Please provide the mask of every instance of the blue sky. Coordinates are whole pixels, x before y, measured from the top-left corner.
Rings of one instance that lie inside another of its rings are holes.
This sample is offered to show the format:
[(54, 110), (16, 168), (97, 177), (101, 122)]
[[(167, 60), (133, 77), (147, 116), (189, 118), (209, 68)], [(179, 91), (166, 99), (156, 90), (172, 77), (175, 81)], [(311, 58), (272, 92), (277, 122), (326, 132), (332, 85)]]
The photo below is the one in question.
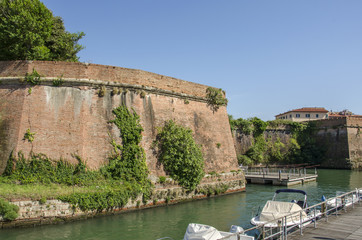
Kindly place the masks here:
[(209, 0), (142, 0), (117, 1), (69, 0), (44, 0), (44, 4), (57, 16), (64, 18), (66, 29), (71, 32), (83, 31), (87, 35), (79, 42), (86, 47), (79, 53), (80, 61), (108, 65), (139, 69), (224, 89), (229, 100), (228, 113), (237, 118), (259, 117), (264, 120), (273, 120), (275, 115), (292, 109), (304, 107), (324, 107), (328, 110), (339, 110), (348, 109), (357, 114), (362, 114), (362, 1), (356, 0)]

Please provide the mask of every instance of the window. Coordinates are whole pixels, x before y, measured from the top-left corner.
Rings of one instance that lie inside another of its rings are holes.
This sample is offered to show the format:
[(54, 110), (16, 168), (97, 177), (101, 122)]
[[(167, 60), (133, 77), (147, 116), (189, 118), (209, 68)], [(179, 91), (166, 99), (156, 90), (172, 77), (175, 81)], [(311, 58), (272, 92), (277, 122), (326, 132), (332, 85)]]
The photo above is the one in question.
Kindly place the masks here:
[(316, 114), (316, 118), (319, 118), (319, 114)]
[(306, 118), (310, 118), (310, 114), (306, 114), (305, 116)]
[(296, 118), (300, 118), (300, 114), (296, 114)]
[(292, 115), (290, 113), (289, 117), (292, 118)]

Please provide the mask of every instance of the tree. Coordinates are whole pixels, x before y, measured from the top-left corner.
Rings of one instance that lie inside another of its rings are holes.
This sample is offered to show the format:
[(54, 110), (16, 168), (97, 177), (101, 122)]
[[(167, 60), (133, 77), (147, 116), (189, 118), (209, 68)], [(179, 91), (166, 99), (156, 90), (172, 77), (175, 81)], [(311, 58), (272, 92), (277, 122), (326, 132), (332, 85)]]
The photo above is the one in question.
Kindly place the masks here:
[(80, 59), (75, 55), (84, 47), (76, 43), (84, 36), (84, 32), (76, 33), (70, 33), (65, 30), (63, 20), (59, 17), (54, 17), (51, 11), (42, 3), (38, 0), (0, 0), (0, 60), (47, 60), (70, 61), (77, 61)]

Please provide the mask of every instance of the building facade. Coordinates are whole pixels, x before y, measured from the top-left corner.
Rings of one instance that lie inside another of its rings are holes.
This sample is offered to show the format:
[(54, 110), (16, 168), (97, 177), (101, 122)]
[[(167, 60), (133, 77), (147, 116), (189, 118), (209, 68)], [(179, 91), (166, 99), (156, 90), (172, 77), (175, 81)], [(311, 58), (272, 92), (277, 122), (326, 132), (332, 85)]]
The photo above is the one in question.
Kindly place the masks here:
[(312, 107), (314, 108), (309, 107), (305, 107), (305, 108), (296, 109), (288, 111), (284, 113), (279, 114), (275, 116), (276, 119), (291, 120), (289, 121), (299, 122), (316, 120), (327, 119), (328, 117), (328, 112), (329, 111), (324, 108)]

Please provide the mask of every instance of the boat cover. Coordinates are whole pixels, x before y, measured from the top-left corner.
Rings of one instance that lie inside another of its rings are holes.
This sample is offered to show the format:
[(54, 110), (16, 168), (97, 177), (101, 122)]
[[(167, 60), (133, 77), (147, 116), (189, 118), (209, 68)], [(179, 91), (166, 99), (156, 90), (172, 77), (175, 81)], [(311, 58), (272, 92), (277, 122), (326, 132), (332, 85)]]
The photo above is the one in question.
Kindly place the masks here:
[[(293, 213), (293, 212), (297, 212), (296, 213), (287, 218), (287, 222), (293, 222), (297, 223), (300, 222), (300, 215), (299, 211), (303, 209), (298, 205), (298, 204), (290, 202), (268, 201), (262, 210), (260, 214), (260, 221), (267, 222), (274, 220)], [(307, 217), (306, 213), (302, 210), (302, 219), (306, 218)]]
[(187, 228), (186, 232), (184, 236), (184, 240), (215, 240), (219, 239), (223, 237), (218, 230), (211, 226), (200, 224), (190, 223)]

